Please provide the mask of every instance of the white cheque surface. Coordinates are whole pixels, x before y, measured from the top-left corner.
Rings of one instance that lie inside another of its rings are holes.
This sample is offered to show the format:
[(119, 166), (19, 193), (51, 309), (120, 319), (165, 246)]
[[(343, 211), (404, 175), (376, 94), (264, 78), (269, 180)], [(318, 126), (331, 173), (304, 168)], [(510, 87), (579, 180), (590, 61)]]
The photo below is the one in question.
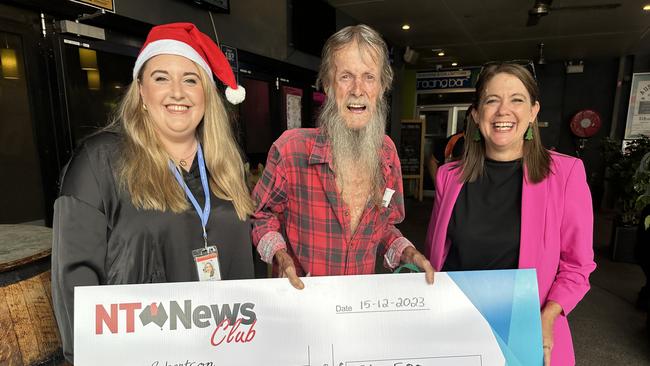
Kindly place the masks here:
[[(303, 278), (305, 290), (296, 290), (284, 279), (277, 279), (81, 287), (75, 288), (75, 365), (145, 365), (158, 366), (241, 365), (398, 366), (448, 366), (541, 365), (541, 340), (535, 271), (513, 271), (437, 273), (434, 285), (426, 285), (423, 274), (399, 274)], [(503, 283), (504, 274), (512, 283)]]

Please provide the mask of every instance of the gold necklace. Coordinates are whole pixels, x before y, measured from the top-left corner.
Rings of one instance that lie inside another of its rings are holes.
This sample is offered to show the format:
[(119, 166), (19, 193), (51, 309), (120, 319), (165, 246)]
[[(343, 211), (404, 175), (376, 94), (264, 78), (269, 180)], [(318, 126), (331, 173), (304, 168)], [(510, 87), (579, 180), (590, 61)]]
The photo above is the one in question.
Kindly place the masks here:
[(182, 167), (185, 168), (188, 164), (187, 160), (188, 160), (193, 157), (197, 150), (198, 144), (198, 143), (195, 139), (195, 145), (191, 153), (185, 157), (180, 159), (176, 159), (178, 160), (178, 164)]

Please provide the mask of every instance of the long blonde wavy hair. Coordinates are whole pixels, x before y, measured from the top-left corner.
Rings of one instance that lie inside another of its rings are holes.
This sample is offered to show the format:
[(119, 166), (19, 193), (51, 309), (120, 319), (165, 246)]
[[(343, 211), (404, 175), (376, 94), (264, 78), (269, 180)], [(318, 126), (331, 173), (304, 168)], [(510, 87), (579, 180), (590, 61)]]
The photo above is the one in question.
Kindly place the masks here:
[[(136, 208), (148, 210), (170, 211), (180, 213), (190, 208), (185, 193), (170, 171), (168, 163), (170, 158), (158, 137), (153, 124), (143, 105), (139, 90), (139, 81), (147, 63), (141, 68), (139, 78), (130, 84), (120, 104), (115, 117), (107, 129), (122, 132), (122, 154), (117, 176), (121, 187), (130, 193), (132, 203)], [(232, 201), (235, 209), (240, 220), (245, 220), (252, 212), (254, 207), (245, 182), (245, 174), (240, 150), (235, 140), (230, 121), (223, 102), (210, 77), (202, 68), (197, 65), (205, 97), (205, 114), (196, 131), (197, 137), (202, 146), (206, 167), (210, 175), (209, 187), (216, 197)]]

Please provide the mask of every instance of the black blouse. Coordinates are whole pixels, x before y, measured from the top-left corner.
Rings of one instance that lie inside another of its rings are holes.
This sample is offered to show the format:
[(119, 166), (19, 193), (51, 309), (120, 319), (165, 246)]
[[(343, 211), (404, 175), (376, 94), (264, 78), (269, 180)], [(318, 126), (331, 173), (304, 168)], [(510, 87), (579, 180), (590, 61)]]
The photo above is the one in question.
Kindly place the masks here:
[[(204, 245), (200, 218), (190, 203), (190, 210), (179, 213), (137, 209), (132, 205), (130, 195), (115, 182), (115, 174), (120, 154), (120, 135), (104, 132), (90, 138), (76, 151), (62, 179), (61, 194), (55, 203), (52, 260), (52, 292), (55, 312), (61, 333), (66, 358), (72, 361), (73, 290), (76, 285), (96, 285), (135, 284), (160, 282), (197, 281), (198, 276), (191, 252)], [(211, 211), (207, 227), (208, 243), (218, 247), (222, 280), (254, 278), (250, 229), (250, 221), (240, 221), (231, 202), (220, 199), (211, 194)], [(182, 174), (186, 183), (202, 206), (204, 199), (196, 158), (190, 172)]]
[(523, 177), (523, 170), (521, 160), (506, 162), (499, 162), (486, 159), (484, 174), (474, 182), (467, 183), (462, 187), (454, 207), (448, 228), (448, 238), (452, 242), (442, 271), (467, 270), (510, 269), (518, 268), (521, 220), (521, 200)]

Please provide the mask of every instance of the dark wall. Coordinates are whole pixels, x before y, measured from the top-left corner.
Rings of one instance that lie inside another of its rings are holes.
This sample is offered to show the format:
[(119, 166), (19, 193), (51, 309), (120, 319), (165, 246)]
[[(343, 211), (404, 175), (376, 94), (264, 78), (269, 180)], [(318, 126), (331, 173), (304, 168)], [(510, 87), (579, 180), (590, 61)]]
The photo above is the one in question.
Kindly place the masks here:
[(633, 72), (637, 73), (650, 71), (650, 54), (645, 54), (641, 55), (636, 55), (634, 58), (634, 63)]
[[(585, 165), (587, 175), (595, 205), (599, 205), (603, 189), (604, 167), (601, 154), (601, 143), (603, 138), (609, 135), (611, 126), (617, 82), (619, 59), (602, 59), (584, 60), (584, 72), (576, 74), (567, 74), (564, 62), (551, 63), (539, 66), (537, 70), (541, 94), (541, 108), (539, 120), (545, 122), (549, 122), (549, 126), (542, 129), (542, 139), (546, 146), (564, 154), (581, 157)], [(583, 141), (584, 147), (580, 148), (581, 142), (571, 131), (569, 125), (571, 119), (575, 114), (584, 109), (590, 109), (598, 112), (601, 118), (601, 128), (595, 136)]]
[(319, 63), (319, 57), (306, 54), (290, 47), (288, 37), (288, 7), (287, 0), (236, 0), (230, 1), (230, 13), (226, 14), (213, 13), (214, 27), (213, 31), (210, 15), (203, 7), (195, 6), (192, 1), (162, 0), (135, 1), (129, 0), (115, 0), (116, 11), (119, 15), (145, 22), (152, 24), (158, 24), (170, 22), (187, 21), (193, 22), (204, 32), (214, 38), (214, 30), (218, 34), (220, 42), (239, 49), (306, 68), (316, 70)]
[(552, 63), (545, 65), (537, 65), (536, 68), (540, 90), (540, 100), (541, 108), (538, 116), (538, 120), (543, 123), (548, 121), (548, 127), (543, 127), (540, 129), (544, 145), (548, 148), (553, 148), (557, 149), (562, 129), (562, 115), (564, 100), (564, 92), (565, 76), (563, 63)]

